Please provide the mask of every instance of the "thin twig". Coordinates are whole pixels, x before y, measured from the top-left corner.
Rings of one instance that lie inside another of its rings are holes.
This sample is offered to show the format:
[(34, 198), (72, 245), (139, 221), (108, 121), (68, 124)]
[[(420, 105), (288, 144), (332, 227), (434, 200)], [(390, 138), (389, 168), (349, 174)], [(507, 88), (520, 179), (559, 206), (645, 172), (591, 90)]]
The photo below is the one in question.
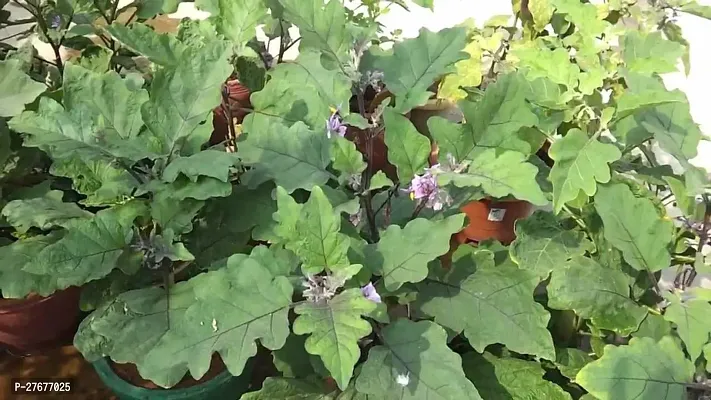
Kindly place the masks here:
[(277, 63), (281, 63), (283, 60), (284, 53), (286, 50), (285, 51), (284, 38), (284, 32), (283, 21), (280, 17), (279, 21), (280, 29), (280, 42), (279, 46), (280, 48), (278, 56)]

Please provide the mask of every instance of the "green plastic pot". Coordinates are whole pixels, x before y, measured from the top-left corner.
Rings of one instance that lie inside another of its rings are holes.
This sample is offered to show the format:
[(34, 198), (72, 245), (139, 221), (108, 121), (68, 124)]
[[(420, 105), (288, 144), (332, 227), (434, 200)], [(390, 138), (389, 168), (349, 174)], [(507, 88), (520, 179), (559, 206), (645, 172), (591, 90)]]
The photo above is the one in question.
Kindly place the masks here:
[(236, 377), (226, 370), (210, 380), (188, 388), (176, 389), (149, 389), (135, 386), (119, 377), (110, 366), (106, 358), (94, 362), (93, 366), (103, 383), (121, 400), (197, 400), (228, 399), (239, 399), (248, 389), (253, 365), (252, 361), (246, 364), (242, 375)]

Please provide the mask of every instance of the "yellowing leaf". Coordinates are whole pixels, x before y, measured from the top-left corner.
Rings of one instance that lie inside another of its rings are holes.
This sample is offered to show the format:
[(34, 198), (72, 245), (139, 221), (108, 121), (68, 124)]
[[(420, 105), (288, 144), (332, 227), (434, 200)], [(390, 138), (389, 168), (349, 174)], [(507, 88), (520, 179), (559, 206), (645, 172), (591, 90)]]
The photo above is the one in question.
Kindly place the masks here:
[(455, 63), (455, 72), (445, 77), (441, 85), (438, 93), (438, 97), (454, 102), (464, 99), (468, 94), (460, 88), (465, 87), (476, 87), (480, 85), (482, 81), (482, 56), (483, 52), (481, 47), (477, 41), (473, 41), (467, 45), (464, 49), (470, 56), (469, 58)]

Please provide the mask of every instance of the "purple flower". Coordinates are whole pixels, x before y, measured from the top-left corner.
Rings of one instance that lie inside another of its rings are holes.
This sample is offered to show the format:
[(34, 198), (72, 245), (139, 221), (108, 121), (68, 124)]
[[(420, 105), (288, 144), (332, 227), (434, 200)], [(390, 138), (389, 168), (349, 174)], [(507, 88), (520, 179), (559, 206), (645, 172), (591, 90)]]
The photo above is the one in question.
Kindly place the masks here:
[(426, 170), (426, 172), (422, 175), (417, 175), (412, 179), (410, 187), (406, 190), (410, 193), (410, 198), (414, 200), (424, 201), (426, 206), (437, 211), (441, 210), (444, 206), (451, 203), (451, 199), (447, 192), (439, 187), (436, 177), (431, 172), (439, 170), (439, 164)]
[(341, 137), (344, 137), (346, 133), (346, 126), (342, 124), (342, 121), (337, 113), (333, 113), (329, 118), (326, 123), (326, 127), (327, 133), (328, 138), (331, 138), (333, 134), (337, 134)]
[(362, 287), (361, 289), (363, 296), (367, 298), (367, 299), (377, 303), (381, 303), (381, 298), (379, 294), (377, 292), (373, 284), (369, 282), (366, 286)]

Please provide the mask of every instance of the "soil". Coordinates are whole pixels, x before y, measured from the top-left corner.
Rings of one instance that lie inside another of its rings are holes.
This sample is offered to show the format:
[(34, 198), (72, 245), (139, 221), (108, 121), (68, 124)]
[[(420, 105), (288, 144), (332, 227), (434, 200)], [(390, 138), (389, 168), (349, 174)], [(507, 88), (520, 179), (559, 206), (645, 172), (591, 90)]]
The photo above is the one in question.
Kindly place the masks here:
[[(119, 377), (135, 386), (148, 389), (165, 390), (149, 380), (143, 379), (138, 372), (137, 367), (133, 364), (128, 363), (124, 364), (109, 362), (112, 369)], [(227, 370), (218, 353), (214, 353), (212, 358), (210, 367), (206, 374), (201, 378), (196, 380), (188, 373), (179, 383), (172, 387), (172, 389), (179, 389), (192, 387), (208, 381)]]
[[(24, 357), (14, 355), (6, 351), (0, 352), (0, 399), (17, 400), (56, 400), (60, 399), (75, 400), (119, 400), (104, 385), (93, 368), (73, 346), (65, 345), (60, 347), (45, 351), (40, 355), (35, 355)], [(73, 390), (71, 394), (65, 394), (15, 395), (11, 394), (13, 378), (31, 378), (40, 380), (51, 379), (72, 379)]]

